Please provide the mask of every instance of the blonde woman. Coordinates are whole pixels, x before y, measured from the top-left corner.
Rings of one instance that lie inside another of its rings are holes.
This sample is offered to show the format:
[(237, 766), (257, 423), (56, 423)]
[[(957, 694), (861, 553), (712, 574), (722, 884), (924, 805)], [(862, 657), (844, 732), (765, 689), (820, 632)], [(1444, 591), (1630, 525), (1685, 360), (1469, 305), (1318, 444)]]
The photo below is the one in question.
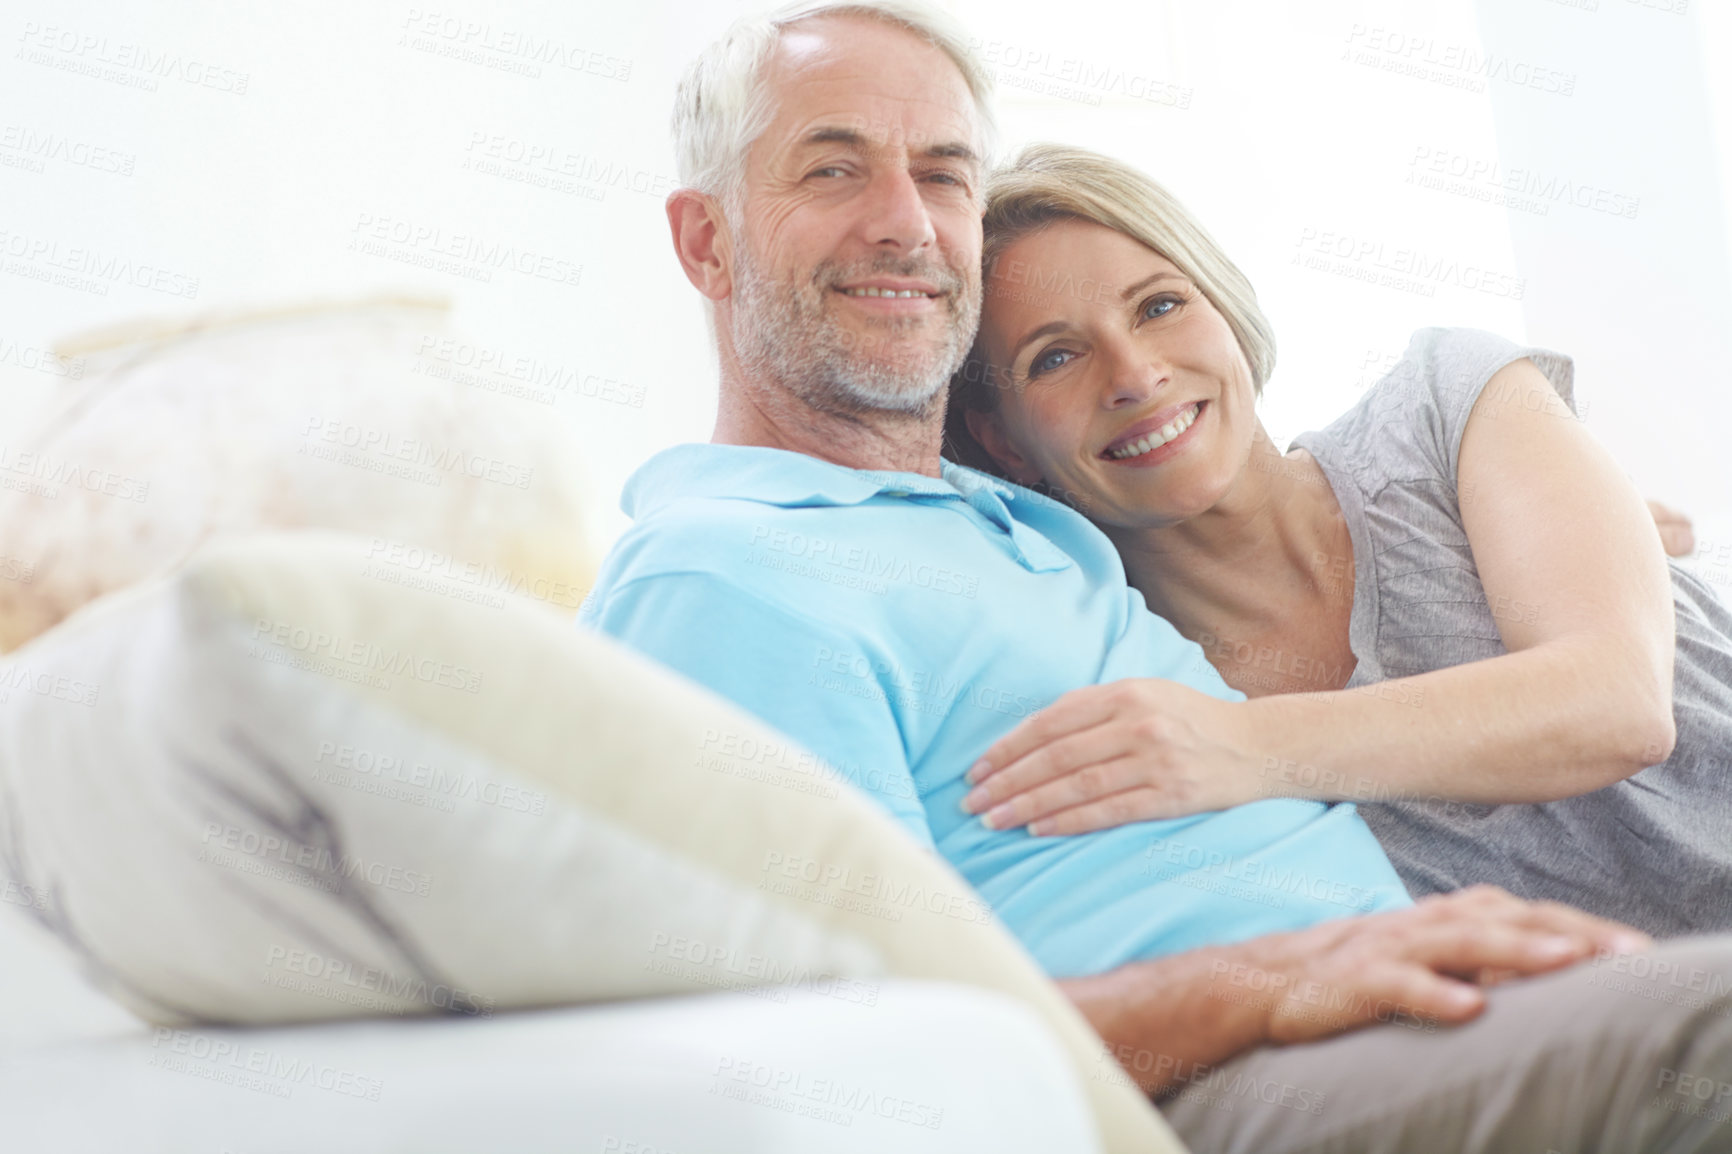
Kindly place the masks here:
[(1130, 582), (1249, 700), (1219, 701), (1166, 680), (1134, 679), (1073, 691), (1017, 727), (973, 767), (964, 808), (992, 826), (1048, 836), (1221, 809), (1270, 795), (1356, 802), (1415, 896), (1489, 881), (1525, 897), (1556, 899), (1666, 935), (1732, 926), (1732, 616), (1706, 585), (1667, 561), (1651, 510), (1574, 416), (1569, 358), (1473, 330), (1423, 329), (1393, 371), (1328, 428), (1300, 436), (1284, 454), (1264, 431), (1255, 406), (1275, 361), (1274, 337), (1248, 282), (1188, 212), (1153, 181), (1116, 161), (1077, 149), (1035, 145), (991, 182), (985, 226), (985, 305), (974, 357), (954, 383), (948, 431), (952, 455), (1071, 501), (1115, 542)]

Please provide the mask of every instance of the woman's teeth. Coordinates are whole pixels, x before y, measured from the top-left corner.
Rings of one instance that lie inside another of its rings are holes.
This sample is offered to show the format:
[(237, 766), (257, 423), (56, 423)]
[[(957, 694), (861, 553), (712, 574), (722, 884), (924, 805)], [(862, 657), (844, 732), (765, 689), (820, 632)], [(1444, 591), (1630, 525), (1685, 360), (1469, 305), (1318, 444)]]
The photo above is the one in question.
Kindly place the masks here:
[(864, 288), (844, 288), (840, 290), (847, 295), (859, 297), (875, 297), (898, 298), (926, 297), (932, 295), (920, 290), (883, 290), (873, 287)]
[(1121, 460), (1143, 455), (1173, 440), (1191, 426), (1197, 417), (1200, 409), (1200, 403), (1194, 403), (1164, 426), (1138, 440), (1111, 450), (1109, 454), (1112, 458)]

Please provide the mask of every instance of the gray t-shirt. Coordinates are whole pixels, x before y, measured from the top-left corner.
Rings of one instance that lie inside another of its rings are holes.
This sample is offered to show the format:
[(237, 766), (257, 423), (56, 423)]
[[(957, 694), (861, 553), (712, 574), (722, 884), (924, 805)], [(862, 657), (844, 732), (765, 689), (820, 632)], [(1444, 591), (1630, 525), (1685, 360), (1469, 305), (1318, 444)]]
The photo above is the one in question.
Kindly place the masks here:
[[(1677, 623), (1674, 693), (1677, 744), (1670, 758), (1608, 788), (1558, 802), (1491, 806), (1439, 801), (1362, 804), (1360, 810), (1415, 897), (1488, 881), (1524, 897), (1556, 899), (1666, 936), (1732, 928), (1732, 674), (1732, 614), (1704, 582), (1673, 563), (1671, 570)], [(1357, 405), (1322, 431), (1303, 434), (1292, 442), (1318, 459), (1339, 501), (1351, 534), (1356, 582), (1349, 637), (1357, 662), (1349, 689), (1505, 654), (1497, 618), (1536, 611), (1517, 602), (1489, 605), (1461, 520), (1457, 478), (1459, 450), (1470, 410), (1491, 375), (1515, 359), (1530, 358), (1575, 412), (1570, 359), (1477, 330), (1432, 328), (1416, 332), (1401, 361)]]

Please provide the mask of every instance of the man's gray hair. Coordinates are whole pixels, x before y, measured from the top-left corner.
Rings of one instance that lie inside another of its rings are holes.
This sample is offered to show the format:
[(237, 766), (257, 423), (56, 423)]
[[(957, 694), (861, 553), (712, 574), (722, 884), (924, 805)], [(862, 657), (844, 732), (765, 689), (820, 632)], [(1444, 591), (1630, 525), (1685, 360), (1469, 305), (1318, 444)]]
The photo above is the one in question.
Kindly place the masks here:
[(741, 18), (691, 63), (679, 84), (671, 120), (681, 184), (718, 198), (731, 220), (737, 216), (743, 186), (746, 155), (752, 143), (768, 126), (776, 111), (763, 83), (762, 72), (786, 27), (816, 16), (859, 16), (907, 29), (943, 51), (956, 63), (974, 99), (981, 138), (978, 142), (983, 161), (989, 161), (996, 143), (996, 123), (991, 109), (992, 78), (974, 55), (963, 31), (945, 13), (918, 0), (802, 0), (764, 16)]

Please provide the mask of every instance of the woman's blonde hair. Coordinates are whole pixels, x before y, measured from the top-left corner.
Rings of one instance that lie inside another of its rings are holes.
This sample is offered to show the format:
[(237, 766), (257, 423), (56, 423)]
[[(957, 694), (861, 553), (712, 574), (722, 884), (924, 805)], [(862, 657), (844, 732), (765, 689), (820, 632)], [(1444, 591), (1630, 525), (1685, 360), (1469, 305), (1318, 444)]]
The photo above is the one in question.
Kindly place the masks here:
[[(1032, 144), (987, 179), (982, 281), (990, 281), (1001, 254), (1015, 241), (1054, 222), (1071, 219), (1094, 222), (1133, 238), (1168, 260), (1195, 285), (1226, 320), (1248, 362), (1258, 397), (1276, 362), (1274, 331), (1259, 307), (1251, 283), (1187, 209), (1161, 185), (1125, 163), (1088, 150), (1053, 144)], [(966, 429), (965, 411), (995, 411), (998, 389), (978, 343), (952, 381), (946, 432), (946, 455), (957, 461), (994, 472), (1000, 471)]]

